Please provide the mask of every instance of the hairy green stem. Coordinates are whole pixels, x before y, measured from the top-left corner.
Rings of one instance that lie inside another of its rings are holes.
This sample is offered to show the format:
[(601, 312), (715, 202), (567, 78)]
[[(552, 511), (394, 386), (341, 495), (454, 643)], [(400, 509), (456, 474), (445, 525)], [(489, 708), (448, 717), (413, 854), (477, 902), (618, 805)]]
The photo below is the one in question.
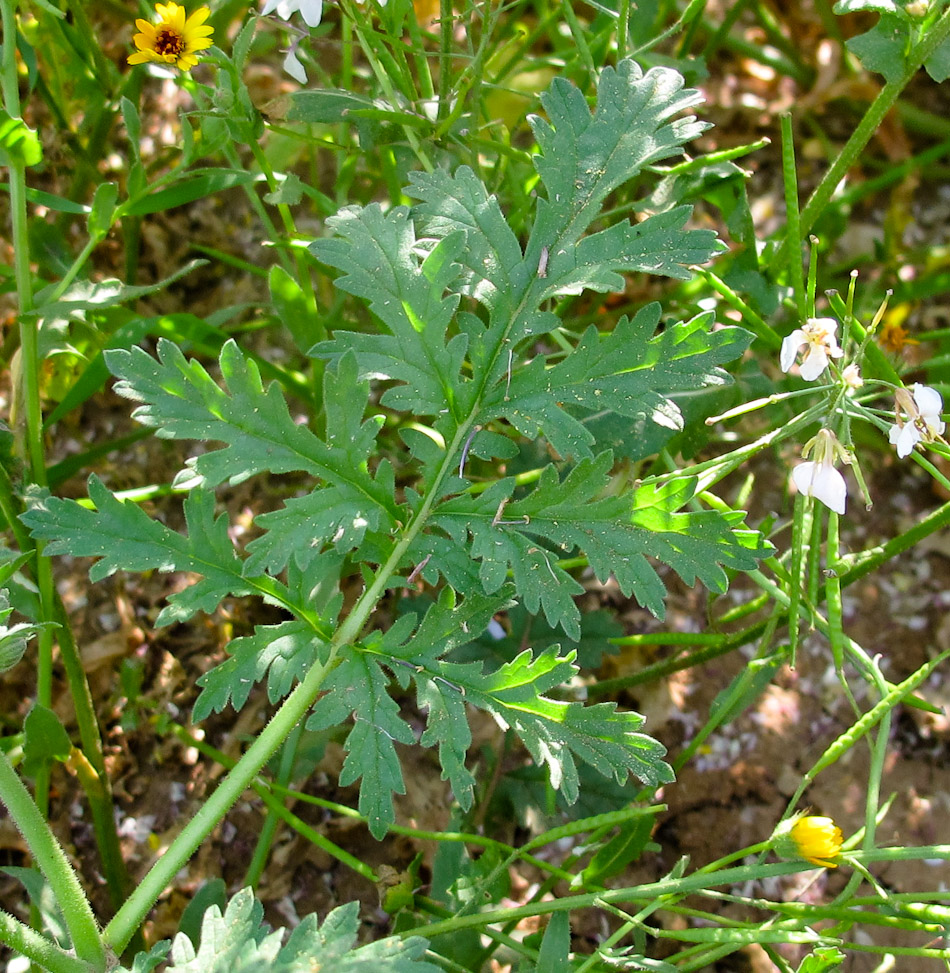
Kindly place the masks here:
[(6, 912), (0, 911), (0, 941), (17, 953), (21, 954), (50, 973), (95, 973), (97, 967), (72, 955)]
[(316, 663), (304, 679), (287, 698), (237, 764), (149, 871), (103, 932), (103, 941), (117, 952), (121, 951), (169, 883), (249, 786), (257, 774), (306, 713), (321, 691), (326, 676), (336, 662), (332, 651), (325, 664)]
[(100, 936), (97, 922), (77, 876), (22, 781), (13, 768), (5, 752), (0, 749), (0, 797), (27, 843), (34, 859), (50, 885), (61, 909), (77, 956), (100, 971), (105, 969), (107, 956)]
[[(32, 312), (34, 305), (27, 217), (25, 165), (13, 152), (9, 161), (9, 189), (14, 268), (19, 313), (20, 361), (20, 385), (25, 422), (22, 439), (15, 428), (22, 454), (28, 457), (32, 482), (41, 485), (47, 484), (39, 385), (40, 367), (38, 322)], [(17, 26), (14, 0), (0, 0), (4, 42), (0, 78), (5, 109), (14, 118), (21, 117), (16, 63)], [(42, 627), (37, 637), (36, 700), (49, 708), (52, 698), (52, 655), (53, 635), (50, 627)], [(35, 572), (41, 609), (39, 622), (51, 619), (55, 592), (50, 562), (43, 555), (43, 545), (37, 541)], [(41, 812), (45, 814), (48, 802), (49, 767), (42, 767), (35, 778), (36, 800)], [(18, 388), (14, 380), (14, 406), (18, 405)]]

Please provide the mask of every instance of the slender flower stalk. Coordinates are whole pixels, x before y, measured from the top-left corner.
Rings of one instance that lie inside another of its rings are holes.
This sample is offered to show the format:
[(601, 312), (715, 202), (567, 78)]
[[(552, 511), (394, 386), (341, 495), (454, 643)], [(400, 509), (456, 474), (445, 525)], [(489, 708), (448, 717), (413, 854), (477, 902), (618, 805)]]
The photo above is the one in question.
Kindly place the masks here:
[(127, 58), (132, 65), (150, 62), (166, 63), (185, 71), (189, 70), (198, 63), (197, 52), (212, 46), (213, 28), (204, 23), (210, 15), (210, 7), (203, 6), (187, 17), (184, 7), (174, 2), (156, 4), (157, 23), (153, 24), (143, 19), (135, 20), (140, 32), (133, 37), (133, 42), (138, 50)]

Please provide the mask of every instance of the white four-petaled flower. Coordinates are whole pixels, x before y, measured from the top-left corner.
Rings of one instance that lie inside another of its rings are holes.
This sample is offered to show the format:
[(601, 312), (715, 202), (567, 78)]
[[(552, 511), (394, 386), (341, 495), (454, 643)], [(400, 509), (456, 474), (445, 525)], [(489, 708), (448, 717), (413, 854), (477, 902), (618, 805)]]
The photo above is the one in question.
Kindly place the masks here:
[(822, 429), (802, 450), (803, 457), (812, 455), (813, 459), (798, 465), (792, 470), (792, 479), (800, 493), (806, 496), (814, 497), (839, 514), (845, 514), (847, 489), (844, 477), (833, 465), (838, 454), (845, 458), (847, 454), (831, 430)]
[(275, 12), (283, 19), (289, 21), (294, 12), (299, 12), (309, 27), (317, 27), (322, 20), (323, 0), (267, 0), (261, 14), (266, 15)]
[(780, 364), (783, 371), (788, 372), (794, 363), (799, 353), (803, 352), (800, 368), (801, 377), (808, 382), (818, 378), (828, 365), (829, 358), (840, 358), (844, 353), (838, 345), (836, 337), (837, 323), (833, 318), (809, 318), (802, 327), (794, 331), (783, 340), (780, 355)]
[(889, 442), (895, 446), (900, 459), (908, 456), (918, 442), (930, 442), (941, 436), (945, 429), (945, 422), (940, 418), (943, 406), (942, 397), (934, 388), (915, 383), (910, 391), (900, 388), (895, 391), (896, 409), (896, 422), (889, 428)]

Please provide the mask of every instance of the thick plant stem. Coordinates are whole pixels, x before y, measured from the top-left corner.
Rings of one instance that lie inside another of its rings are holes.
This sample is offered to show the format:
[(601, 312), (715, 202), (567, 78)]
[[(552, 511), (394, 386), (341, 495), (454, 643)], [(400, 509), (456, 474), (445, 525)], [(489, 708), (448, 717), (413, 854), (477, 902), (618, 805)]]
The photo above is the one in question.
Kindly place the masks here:
[[(800, 222), (801, 239), (808, 234), (830, 201), (837, 187), (878, 129), (904, 89), (923, 65), (950, 34), (950, 10), (946, 10), (909, 53), (905, 69), (900, 77), (885, 84), (827, 172), (813, 192), (801, 213)], [(773, 254), (771, 262), (773, 267), (781, 267), (787, 259), (788, 236)]]
[(153, 905), (180, 869), (248, 787), (266, 762), (302, 719), (320, 692), (327, 674), (332, 668), (335, 661), (332, 654), (325, 664), (317, 663), (281, 706), (251, 746), (194, 817), (185, 827), (162, 857), (156, 862), (104, 931), (102, 940), (117, 952), (122, 951)]
[(387, 588), (389, 581), (414, 539), (424, 526), (444, 480), (449, 474), (471, 423), (460, 427), (446, 452), (446, 457), (424, 502), (383, 565), (334, 635), (328, 659), (314, 664), (304, 679), (287, 698), (264, 729), (212, 795), (150, 870), (104, 931), (102, 940), (117, 952), (122, 951), (150, 909), (176, 874), (252, 782), (260, 770), (302, 720), (322, 689), (326, 676), (336, 665), (339, 648), (354, 642)]
[[(12, 153), (8, 165), (12, 239), (14, 255), (14, 275), (17, 293), (20, 346), (20, 380), (14, 383), (15, 406), (22, 406), (25, 418), (25, 426), (19, 445), (23, 455), (28, 459), (32, 481), (45, 486), (46, 475), (39, 387), (38, 323), (33, 313), (33, 295), (27, 217), (25, 163)], [(20, 107), (16, 60), (17, 25), (13, 0), (0, 0), (4, 43), (0, 71), (4, 109), (14, 118), (20, 118)], [(45, 627), (38, 636), (37, 683), (36, 700), (46, 706), (50, 706), (52, 691), (52, 633)], [(36, 544), (36, 576), (43, 622), (52, 618), (53, 585), (50, 564), (42, 555), (42, 544)], [(36, 800), (42, 811), (47, 807), (48, 770), (37, 776)]]
[(106, 969), (106, 953), (92, 909), (74, 871), (22, 781), (13, 768), (6, 754), (0, 749), (0, 795), (14, 822), (24, 837), (37, 864), (49, 883), (60, 906), (77, 956), (99, 971)]

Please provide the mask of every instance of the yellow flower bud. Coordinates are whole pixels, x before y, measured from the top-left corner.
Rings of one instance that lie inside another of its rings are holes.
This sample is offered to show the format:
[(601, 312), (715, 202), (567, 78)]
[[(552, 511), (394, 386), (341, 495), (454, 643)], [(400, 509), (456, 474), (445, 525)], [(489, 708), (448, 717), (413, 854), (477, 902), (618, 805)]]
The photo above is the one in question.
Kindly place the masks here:
[(774, 836), (776, 850), (779, 855), (790, 858), (795, 857), (801, 858), (815, 865), (832, 868), (837, 867), (837, 862), (833, 861), (839, 854), (842, 844), (842, 832), (830, 817), (805, 814), (797, 816), (780, 825)]

